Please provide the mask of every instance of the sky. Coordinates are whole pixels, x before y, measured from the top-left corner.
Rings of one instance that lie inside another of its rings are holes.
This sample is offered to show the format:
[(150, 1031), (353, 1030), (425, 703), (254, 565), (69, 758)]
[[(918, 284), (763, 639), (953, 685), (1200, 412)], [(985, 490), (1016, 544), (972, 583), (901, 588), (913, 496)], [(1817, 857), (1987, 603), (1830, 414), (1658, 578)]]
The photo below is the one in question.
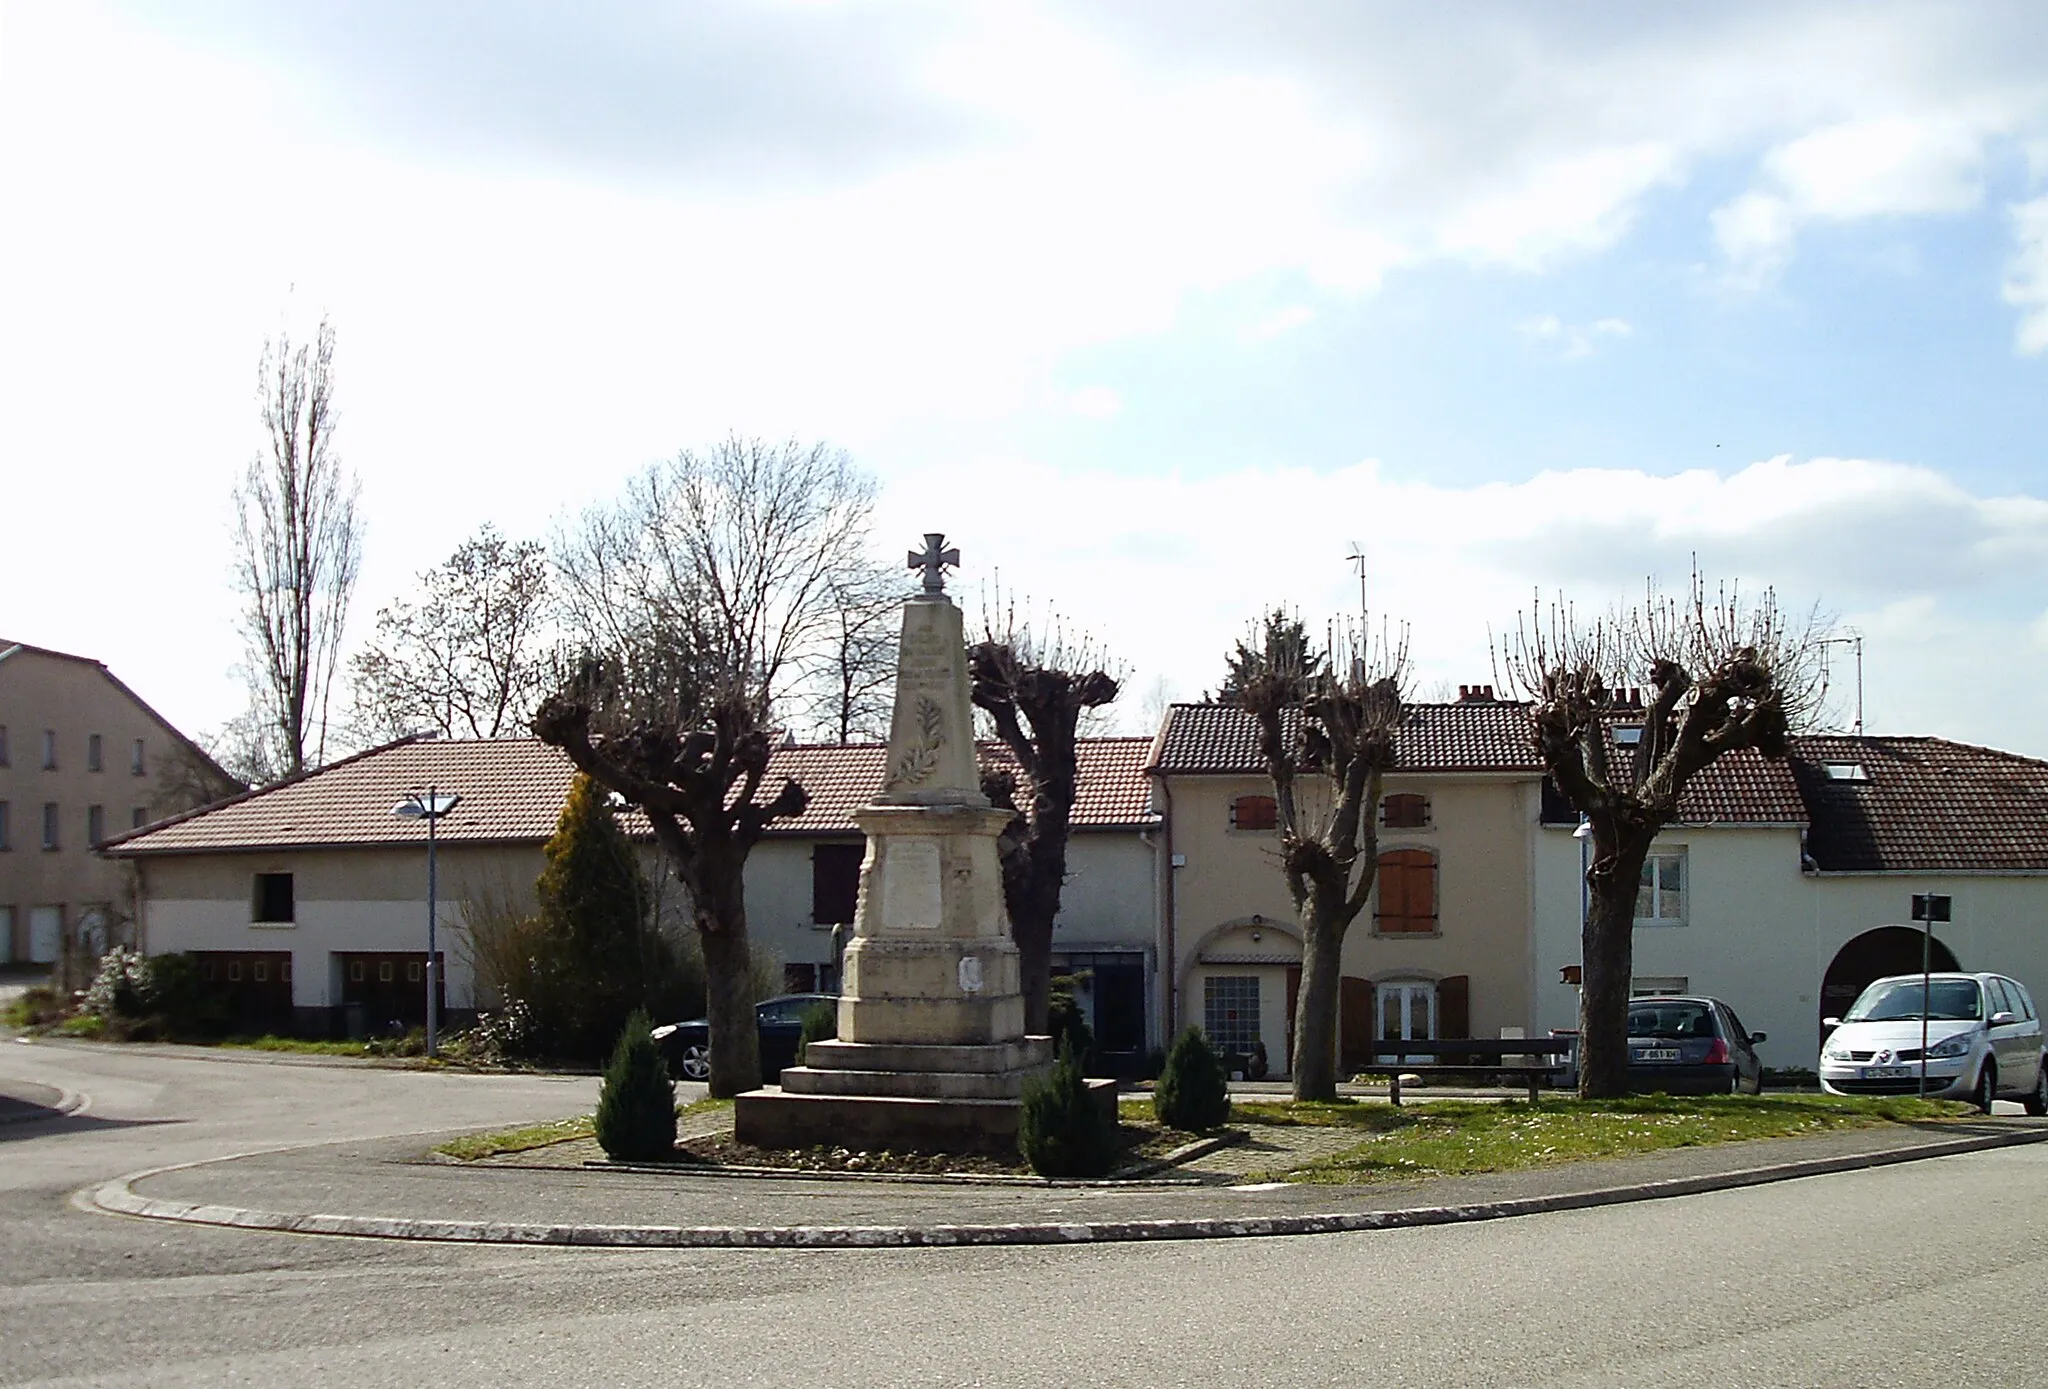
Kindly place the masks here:
[[(98, 657), (188, 733), (216, 730), (243, 706), (228, 495), (260, 443), (254, 372), (266, 338), (335, 325), (340, 457), (361, 478), (366, 552), (350, 636), (481, 525), (538, 540), (654, 462), (732, 433), (838, 444), (882, 482), (874, 547), (889, 556), (942, 529), (965, 558), (953, 587), (971, 617), (996, 584), (1094, 638), (1127, 672), (1123, 727), (1218, 683), (1224, 650), (1275, 604), (1317, 628), (1361, 609), (1405, 628), (1421, 695), (1497, 681), (1495, 647), (1540, 598), (1590, 613), (1701, 571), (1861, 636), (1866, 727), (2048, 754), (2048, 8), (2037, 4), (1385, 5), (1346, 1), (625, 3), (0, 0), (0, 636)], [(1835, 647), (1828, 721), (1855, 718), (1852, 647)]]

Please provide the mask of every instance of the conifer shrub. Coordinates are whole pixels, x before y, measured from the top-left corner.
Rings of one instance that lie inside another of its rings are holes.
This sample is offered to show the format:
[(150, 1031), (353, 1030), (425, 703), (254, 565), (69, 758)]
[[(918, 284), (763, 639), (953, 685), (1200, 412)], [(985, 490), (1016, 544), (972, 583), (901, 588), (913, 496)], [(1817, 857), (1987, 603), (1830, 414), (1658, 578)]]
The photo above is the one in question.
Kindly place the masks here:
[(1210, 1131), (1225, 1124), (1230, 1112), (1227, 1078), (1221, 1060), (1201, 1030), (1191, 1025), (1180, 1034), (1167, 1054), (1164, 1067), (1154, 1090), (1154, 1111), (1161, 1123), (1171, 1128), (1195, 1132)]
[(1056, 1046), (1070, 1046), (1085, 1074), (1092, 1069), (1095, 1059), (1093, 1034), (1076, 994), (1089, 975), (1085, 972), (1078, 975), (1054, 975), (1050, 981), (1048, 1004), (1048, 1030)]
[(808, 1008), (802, 1016), (799, 1046), (797, 1054), (799, 1065), (808, 1065), (807, 1050), (812, 1041), (837, 1039), (837, 1008), (835, 1004), (821, 1001)]
[(675, 1087), (651, 1033), (651, 1023), (644, 1010), (635, 1010), (628, 1018), (607, 1065), (595, 1118), (595, 1135), (606, 1154), (613, 1160), (647, 1162), (673, 1158), (676, 1139)]
[(1115, 1120), (1091, 1099), (1080, 1064), (1070, 1045), (1062, 1044), (1050, 1075), (1028, 1083), (1023, 1096), (1018, 1140), (1020, 1152), (1037, 1174), (1059, 1178), (1104, 1176), (1115, 1166), (1118, 1150)]

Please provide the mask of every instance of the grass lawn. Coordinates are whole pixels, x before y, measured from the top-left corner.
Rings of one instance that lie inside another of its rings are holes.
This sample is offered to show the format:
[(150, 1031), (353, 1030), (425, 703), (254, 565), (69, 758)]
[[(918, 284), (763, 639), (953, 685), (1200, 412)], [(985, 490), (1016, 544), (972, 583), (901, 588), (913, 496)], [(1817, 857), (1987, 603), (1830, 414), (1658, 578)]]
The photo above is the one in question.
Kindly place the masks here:
[(290, 1053), (361, 1057), (371, 1055), (363, 1041), (333, 1040), (321, 1040), (265, 1035), (254, 1037), (236, 1037), (224, 1039), (210, 1044), (223, 1048)]
[[(436, 1146), (434, 1152), (466, 1161), (525, 1151), (562, 1142), (589, 1138), (594, 1135), (594, 1115), (583, 1115), (544, 1123), (465, 1136)], [(732, 1110), (732, 1099), (704, 1098), (678, 1107), (679, 1118)]]
[(1234, 1105), (1231, 1122), (1257, 1133), (1260, 1126), (1313, 1126), (1356, 1131), (1357, 1144), (1295, 1167), (1251, 1174), (1248, 1179), (1341, 1184), (1505, 1171), (1724, 1142), (1805, 1135), (1894, 1124), (1936, 1123), (1976, 1114), (1968, 1104), (1912, 1098), (1853, 1098), (1817, 1095), (1711, 1096), (1678, 1098), (1654, 1094), (1615, 1101), (1586, 1101), (1564, 1098), (1488, 1103), (1445, 1101), (1396, 1107), (1375, 1103), (1296, 1104), (1247, 1102)]

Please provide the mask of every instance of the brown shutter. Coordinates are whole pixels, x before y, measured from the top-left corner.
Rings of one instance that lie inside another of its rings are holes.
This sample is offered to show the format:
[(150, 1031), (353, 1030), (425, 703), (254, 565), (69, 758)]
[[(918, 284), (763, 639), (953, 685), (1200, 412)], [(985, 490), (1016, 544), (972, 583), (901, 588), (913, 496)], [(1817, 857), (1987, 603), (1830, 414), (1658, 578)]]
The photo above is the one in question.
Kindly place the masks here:
[(1469, 976), (1458, 975), (1444, 978), (1438, 984), (1438, 1017), (1439, 1037), (1465, 1038), (1470, 1036), (1470, 997)]
[(1380, 855), (1377, 866), (1378, 878), (1378, 913), (1383, 931), (1399, 931), (1403, 928), (1398, 919), (1405, 915), (1406, 891), (1405, 873), (1402, 867), (1402, 851), (1390, 851)]
[(1409, 869), (1408, 911), (1413, 923), (1411, 929), (1425, 931), (1434, 930), (1436, 912), (1434, 896), (1434, 861), (1427, 851), (1412, 851)]

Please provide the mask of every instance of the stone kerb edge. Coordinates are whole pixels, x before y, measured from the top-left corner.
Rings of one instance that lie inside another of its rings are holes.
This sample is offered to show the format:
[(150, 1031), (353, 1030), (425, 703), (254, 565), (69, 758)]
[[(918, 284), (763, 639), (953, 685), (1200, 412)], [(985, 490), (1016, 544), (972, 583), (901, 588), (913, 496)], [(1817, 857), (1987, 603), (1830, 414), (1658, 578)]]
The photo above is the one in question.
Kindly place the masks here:
[(862, 1248), (1094, 1243), (1326, 1234), (1464, 1223), (1689, 1195), (2048, 1141), (2048, 1129), (2028, 1129), (1889, 1150), (1569, 1193), (1461, 1205), (1290, 1216), (967, 1225), (690, 1227), (519, 1223), (269, 1212), (147, 1198), (133, 1191), (131, 1183), (197, 1163), (133, 1173), (79, 1193), (87, 1204), (104, 1212), (250, 1230), (448, 1242), (593, 1247)]

